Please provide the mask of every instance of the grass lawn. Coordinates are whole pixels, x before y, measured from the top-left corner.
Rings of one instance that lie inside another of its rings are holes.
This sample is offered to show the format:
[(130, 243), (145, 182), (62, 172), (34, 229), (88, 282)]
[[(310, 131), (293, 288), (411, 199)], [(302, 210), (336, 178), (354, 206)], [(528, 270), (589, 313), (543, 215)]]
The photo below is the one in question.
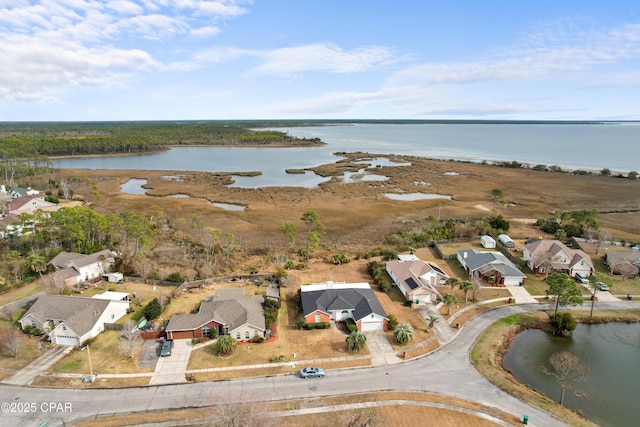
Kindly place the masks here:
[(12, 302), (32, 295), (43, 290), (40, 279), (18, 288), (13, 289), (7, 292), (0, 294), (0, 306), (2, 306)]
[[(31, 336), (20, 332), (18, 338), (19, 346), (17, 356), (15, 358), (6, 353), (4, 349), (0, 349), (0, 378), (6, 378), (12, 375), (15, 371), (23, 368), (43, 354), (45, 354), (40, 350), (39, 350), (37, 345), (38, 337)], [(2, 319), (0, 322), (0, 332), (11, 328), (19, 329), (15, 326), (11, 324), (13, 323)]]
[(83, 383), (80, 378), (71, 378), (42, 375), (37, 377), (32, 383), (33, 386), (42, 387), (67, 388), (73, 388), (77, 389), (82, 388), (112, 388), (133, 387), (149, 385), (150, 377), (116, 378), (102, 378), (98, 377), (93, 383)]
[[(291, 361), (296, 353), (296, 360), (323, 359), (350, 355), (346, 348), (345, 340), (346, 336), (331, 329), (321, 330), (300, 330), (295, 327), (295, 319), (298, 314), (296, 307), (292, 307), (289, 300), (283, 299), (282, 305), (279, 312), (278, 329), (278, 339), (272, 342), (259, 344), (241, 344), (231, 357), (220, 357), (215, 354), (215, 345), (210, 345), (194, 351), (192, 353), (188, 369), (196, 369), (269, 363), (271, 359), (284, 355), (284, 361)], [(356, 354), (369, 354), (366, 349)]]
[[(91, 361), (94, 374), (107, 374), (145, 372), (152, 372), (153, 368), (143, 368), (139, 366), (137, 362), (142, 345), (139, 346), (138, 353), (132, 358), (121, 355), (119, 346), (120, 338), (120, 331), (105, 331), (96, 337), (95, 341), (89, 346), (91, 357)], [(84, 350), (76, 349), (70, 353), (51, 367), (49, 371), (57, 373), (71, 373), (90, 374), (88, 351)]]
[[(416, 406), (421, 402), (432, 402), (489, 414), (511, 425), (519, 425), (522, 421), (510, 414), (469, 401), (452, 397), (429, 393), (409, 392), (381, 392), (318, 398), (304, 399), (281, 402), (268, 402), (252, 404), (254, 411), (243, 411), (238, 404), (238, 410), (233, 412), (241, 415), (235, 420), (237, 425), (261, 425), (258, 420), (265, 417), (260, 414), (307, 408), (316, 408), (346, 404), (363, 404), (369, 402), (382, 402), (392, 400), (406, 400), (417, 404), (381, 406), (373, 408), (323, 412), (316, 414), (299, 415), (276, 418), (273, 423), (267, 421), (263, 425), (278, 425), (284, 427), (320, 427), (328, 424), (341, 426), (348, 425), (361, 425), (365, 422), (372, 427), (385, 426), (414, 427), (417, 420), (429, 420), (428, 425), (448, 427), (473, 425), (479, 427), (497, 426), (495, 423), (458, 410), (449, 410), (440, 408)], [(227, 403), (225, 399), (214, 399), (220, 402), (220, 408), (214, 407), (162, 411), (97, 418), (78, 422), (76, 427), (108, 427), (146, 423), (158, 423), (170, 421), (189, 420), (215, 417), (221, 409), (227, 411), (235, 406)], [(254, 415), (253, 421), (243, 418), (241, 414)]]

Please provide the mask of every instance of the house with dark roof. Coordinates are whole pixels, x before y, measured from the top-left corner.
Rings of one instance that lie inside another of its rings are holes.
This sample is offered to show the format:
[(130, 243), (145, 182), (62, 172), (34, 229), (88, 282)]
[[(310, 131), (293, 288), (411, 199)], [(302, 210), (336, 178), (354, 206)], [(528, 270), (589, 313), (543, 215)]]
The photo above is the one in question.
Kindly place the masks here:
[(467, 272), (471, 278), (477, 278), (489, 284), (505, 286), (516, 286), (523, 285), (526, 277), (515, 265), (500, 252), (492, 251), (479, 251), (472, 249), (458, 251), (457, 258), (461, 265)]
[(85, 341), (96, 336), (104, 330), (104, 324), (115, 322), (126, 314), (129, 307), (129, 301), (97, 298), (76, 297), (57, 295), (44, 295), (39, 297), (19, 321), (22, 328), (33, 327), (47, 333), (51, 342), (58, 345), (67, 345), (80, 346)]
[(432, 303), (443, 298), (437, 290), (436, 286), (444, 283), (449, 277), (437, 264), (421, 260), (415, 256), (405, 257), (395, 260), (386, 262), (386, 270), (396, 285), (408, 301), (411, 301), (416, 304), (423, 304)]
[(116, 253), (109, 250), (104, 250), (88, 255), (71, 252), (61, 252), (48, 263), (48, 266), (52, 267), (57, 280), (64, 281), (65, 285), (72, 286), (91, 280), (99, 278), (108, 271), (109, 267), (115, 262)]
[(591, 276), (594, 270), (594, 267), (590, 257), (586, 253), (581, 250), (575, 250), (568, 247), (558, 240), (553, 240), (549, 239), (541, 240), (535, 240), (526, 242), (523, 249), (523, 260), (532, 271), (536, 274), (546, 275), (554, 273), (566, 273), (573, 278), (577, 272), (586, 277)]
[(201, 304), (198, 313), (190, 314), (177, 314), (172, 316), (166, 328), (167, 338), (172, 339), (181, 339), (219, 336), (224, 335), (230, 335), (239, 341), (249, 341), (257, 337), (265, 337), (266, 330), (263, 303), (265, 298), (259, 295), (245, 296), (242, 288), (217, 290), (214, 296)]
[(383, 330), (387, 327), (388, 317), (378, 299), (368, 283), (340, 283), (329, 282), (325, 283), (301, 286), (301, 299), (305, 323), (314, 323), (336, 321), (343, 321), (349, 318), (353, 319), (360, 332), (378, 330)]
[(628, 251), (606, 251), (604, 257), (605, 263), (609, 268), (612, 274), (622, 275), (626, 277), (636, 276), (636, 275), (640, 274), (640, 250), (637, 246)]

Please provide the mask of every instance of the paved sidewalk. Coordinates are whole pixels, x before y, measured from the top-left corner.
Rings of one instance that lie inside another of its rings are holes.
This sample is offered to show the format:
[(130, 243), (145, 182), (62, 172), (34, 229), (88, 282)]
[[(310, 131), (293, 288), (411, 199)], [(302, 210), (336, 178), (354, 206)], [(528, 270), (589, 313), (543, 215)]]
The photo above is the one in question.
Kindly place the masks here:
[(174, 342), (170, 357), (160, 357), (157, 364), (151, 379), (148, 385), (173, 384), (183, 383), (187, 382), (185, 374), (192, 350), (192, 344), (190, 339), (176, 339)]
[(48, 351), (12, 376), (2, 381), (4, 384), (21, 385), (30, 385), (36, 377), (42, 374), (51, 366), (67, 354), (73, 350), (74, 346), (57, 346)]

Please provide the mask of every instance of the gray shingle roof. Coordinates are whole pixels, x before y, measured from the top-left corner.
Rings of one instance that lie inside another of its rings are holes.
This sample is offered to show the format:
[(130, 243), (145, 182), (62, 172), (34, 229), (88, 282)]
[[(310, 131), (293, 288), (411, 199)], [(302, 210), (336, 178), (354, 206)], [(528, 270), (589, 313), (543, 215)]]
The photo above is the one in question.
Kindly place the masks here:
[[(266, 329), (263, 306), (262, 304), (264, 300), (262, 296), (242, 296), (242, 289), (231, 289), (227, 290), (218, 290), (213, 300), (203, 302), (200, 307), (199, 312), (195, 314), (191, 314), (173, 315), (170, 320), (166, 328), (167, 331), (173, 331), (194, 330), (212, 321), (229, 327), (230, 331), (247, 324), (264, 331)], [(235, 295), (236, 299), (228, 299)]]
[(111, 301), (82, 297), (76, 297), (56, 295), (43, 295), (32, 305), (22, 318), (31, 315), (43, 324), (50, 320), (62, 321), (73, 331), (80, 337), (92, 329), (100, 317)]
[[(499, 271), (505, 276), (525, 278), (527, 276), (523, 273), (510, 261), (500, 252), (492, 251), (462, 250), (458, 252), (461, 256), (468, 268), (472, 271), (478, 270), (482, 272), (488, 271), (492, 269)], [(466, 252), (466, 258), (464, 255)]]
[(330, 289), (311, 291), (305, 291), (301, 292), (301, 297), (303, 309), (303, 315), (305, 316), (318, 310), (325, 312), (343, 310), (354, 310), (353, 315), (355, 320), (357, 321), (373, 313), (377, 314), (387, 319), (386, 313), (371, 288), (366, 289), (358, 288), (350, 288), (348, 289)]

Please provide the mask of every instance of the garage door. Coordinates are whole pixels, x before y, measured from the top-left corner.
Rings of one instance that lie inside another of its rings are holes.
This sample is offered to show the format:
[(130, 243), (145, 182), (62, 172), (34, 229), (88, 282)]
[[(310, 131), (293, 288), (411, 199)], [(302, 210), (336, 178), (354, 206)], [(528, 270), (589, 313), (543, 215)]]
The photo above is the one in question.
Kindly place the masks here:
[(361, 323), (361, 329), (364, 333), (364, 331), (369, 331), (382, 330), (383, 328), (383, 321), (381, 320), (369, 321), (364, 321), (364, 319)]
[(56, 335), (55, 338), (56, 344), (60, 345), (77, 346), (78, 344), (78, 339), (77, 337), (69, 336), (62, 336)]

